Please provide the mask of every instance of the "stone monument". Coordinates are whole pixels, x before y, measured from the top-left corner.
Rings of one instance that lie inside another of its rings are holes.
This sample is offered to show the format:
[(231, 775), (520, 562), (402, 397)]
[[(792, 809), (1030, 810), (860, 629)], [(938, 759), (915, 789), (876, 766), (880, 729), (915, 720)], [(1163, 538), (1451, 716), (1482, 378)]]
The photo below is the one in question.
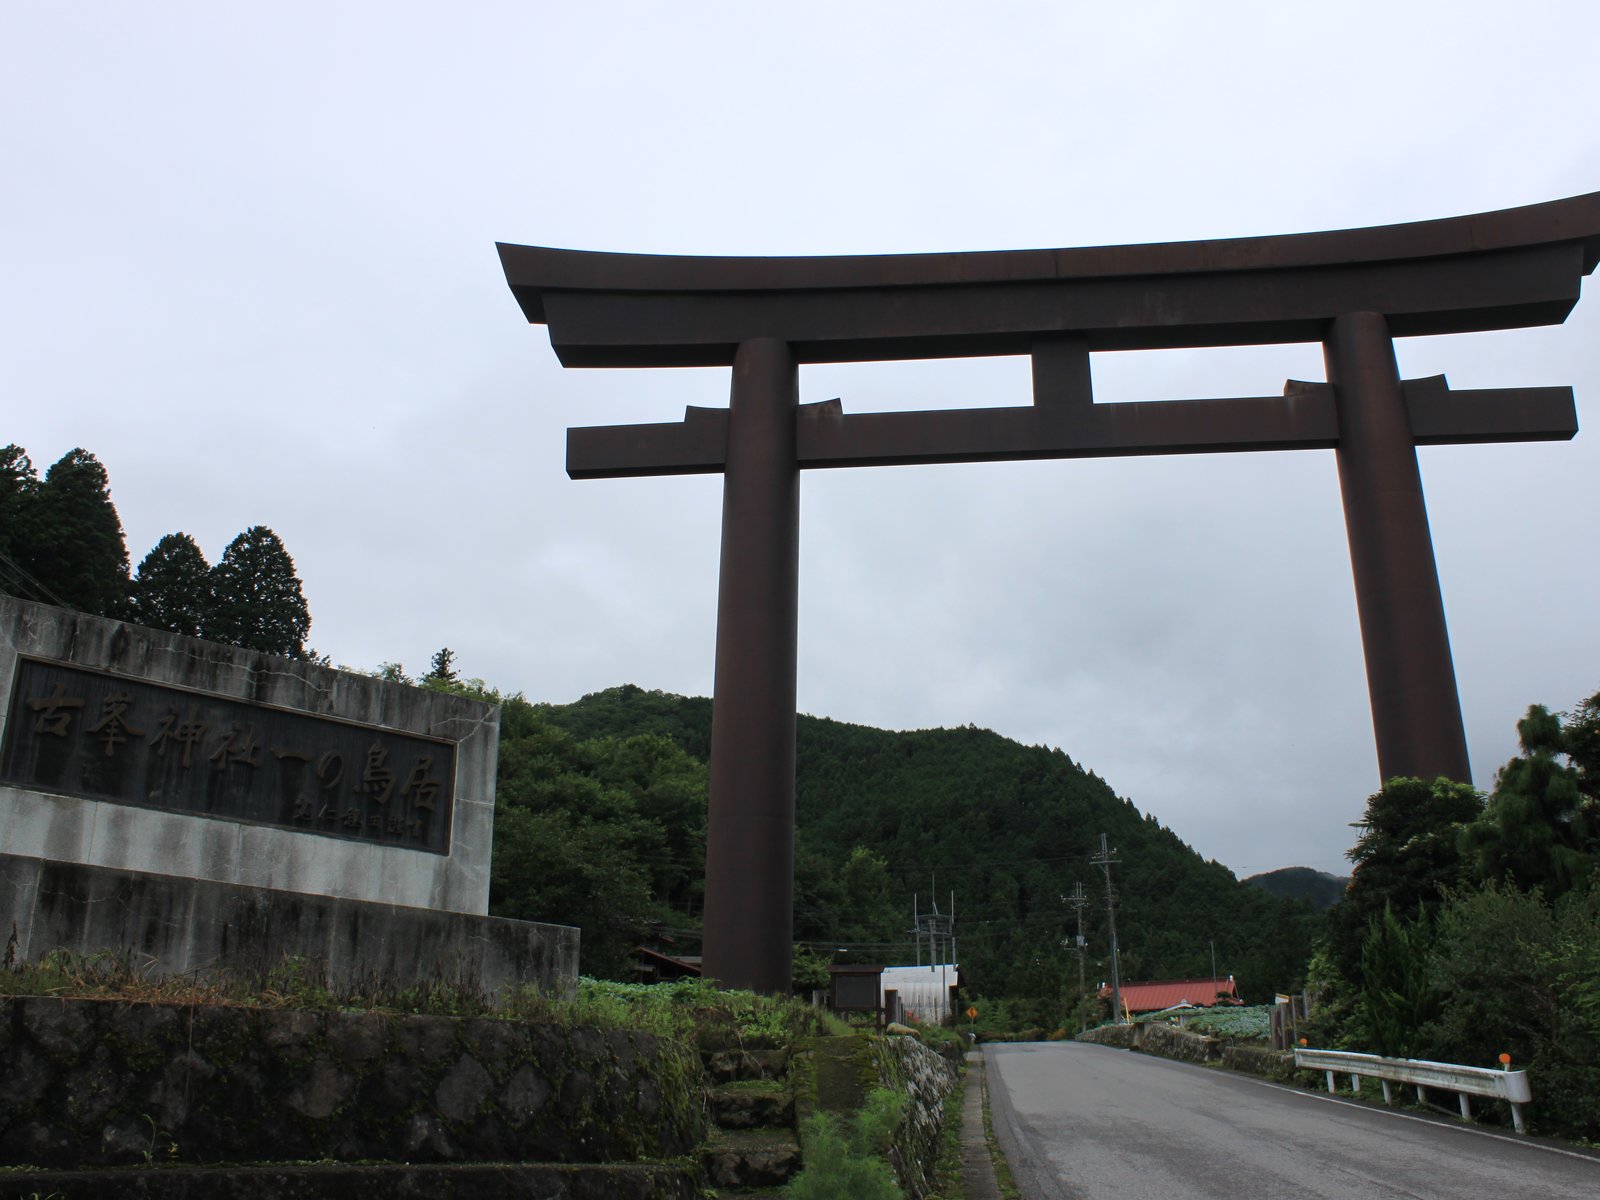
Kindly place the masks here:
[(578, 930), (487, 916), (499, 715), (494, 705), (0, 596), (0, 932), (13, 958), (33, 958), (50, 950), (131, 952), (139, 966), (161, 974), (229, 968), (260, 970), (293, 955), (317, 965), (337, 985), (439, 979), (492, 991), (523, 982), (566, 991), (577, 977)]

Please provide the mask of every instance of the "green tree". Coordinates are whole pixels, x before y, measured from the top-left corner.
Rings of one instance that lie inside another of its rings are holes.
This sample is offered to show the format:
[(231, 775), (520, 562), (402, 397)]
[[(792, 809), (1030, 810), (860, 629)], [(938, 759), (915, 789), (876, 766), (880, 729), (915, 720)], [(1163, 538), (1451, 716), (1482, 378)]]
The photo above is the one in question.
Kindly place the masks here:
[(1526, 892), (1492, 880), (1475, 889), (1451, 893), (1438, 915), (1429, 963), (1430, 981), (1444, 1000), (1438, 1018), (1427, 1028), (1429, 1057), (1476, 1066), (1494, 1066), (1500, 1052), (1511, 1054), (1514, 1066), (1527, 1068), (1535, 1082), (1530, 1113), (1537, 1131), (1600, 1139), (1600, 889), (1579, 889), (1552, 902), (1537, 890)]
[(122, 527), (110, 495), (106, 470), (92, 453), (77, 447), (53, 465), (35, 491), (26, 487), (25, 455), (19, 458), (8, 449), (13, 504), (21, 498), (21, 519), (16, 530), (22, 541), (10, 552), (32, 586), (32, 597), (95, 615), (124, 617), (130, 593), (129, 562)]
[(37, 474), (25, 450), (15, 443), (0, 448), (0, 590), (14, 595), (31, 598), (33, 594), (28, 584), (23, 561), (31, 555), (32, 539), (28, 526), (32, 519), (39, 486)]
[[(838, 905), (833, 926), (834, 934), (841, 943), (878, 943), (900, 940), (900, 935), (907, 926), (907, 914), (897, 901), (896, 890), (888, 873), (886, 859), (862, 846), (854, 846), (838, 872)], [(881, 953), (868, 950), (862, 957), (882, 959)]]
[(241, 533), (228, 546), (211, 573), (212, 606), (204, 626), (204, 637), (285, 657), (302, 657), (311, 619), (293, 561), (276, 533), (259, 524)]
[(1428, 983), (1427, 954), (1430, 943), (1428, 918), (1424, 915), (1409, 923), (1396, 918), (1392, 906), (1386, 904), (1381, 917), (1373, 917), (1361, 951), (1361, 1007), (1373, 1051), (1384, 1056), (1415, 1058), (1423, 1046), (1423, 1028), (1439, 1011), (1440, 996)]
[(636, 816), (659, 829), (659, 848), (652, 854), (648, 866), (652, 894), (659, 903), (680, 913), (699, 912), (704, 890), (704, 854), (707, 820), (708, 776), (706, 765), (690, 757), (668, 738), (652, 733), (625, 738), (592, 739), (587, 745), (594, 757), (594, 774), (603, 786), (624, 793)]
[(581, 931), (582, 971), (593, 976), (629, 979), (632, 949), (646, 934), (652, 921), (666, 915), (652, 887), (652, 868), (670, 861), (667, 830), (640, 813), (626, 780), (631, 768), (618, 762), (630, 755), (616, 739), (579, 740), (547, 723), (532, 706), (514, 697), (503, 702), (490, 901), (494, 915), (578, 926)]
[(1356, 844), (1346, 855), (1356, 865), (1344, 898), (1328, 912), (1328, 933), (1333, 964), (1346, 980), (1359, 981), (1361, 949), (1371, 922), (1389, 906), (1408, 920), (1421, 911), (1437, 907), (1444, 890), (1461, 882), (1463, 867), (1459, 843), (1461, 830), (1481, 813), (1484, 799), (1470, 787), (1441, 776), (1430, 783), (1416, 778), (1395, 777), (1369, 798)]
[(1578, 768), (1561, 763), (1569, 743), (1560, 718), (1535, 704), (1517, 725), (1523, 754), (1509, 761), (1498, 773), (1495, 789), (1482, 814), (1460, 833), (1461, 850), (1480, 879), (1508, 880), (1525, 889), (1540, 887), (1552, 898), (1569, 891), (1593, 871), (1600, 857), (1600, 804), (1583, 790), (1583, 777)]
[(459, 676), (453, 665), (455, 654), (448, 647), (444, 647), (435, 653), (431, 660), (429, 672), (424, 676), (424, 681), (447, 682), (456, 682)]
[(140, 563), (133, 582), (131, 609), (131, 618), (139, 624), (191, 636), (199, 636), (206, 624), (212, 601), (211, 569), (197, 543), (186, 533), (178, 532), (164, 536)]
[(630, 950), (646, 933), (651, 912), (648, 878), (630, 844), (635, 833), (616, 821), (590, 821), (567, 807), (535, 811), (517, 804), (497, 804), (491, 880), (491, 912), (498, 916), (577, 926), (581, 931), (581, 969), (584, 974), (604, 978), (630, 978)]
[(1600, 801), (1600, 692), (1596, 692), (1564, 716), (1562, 724), (1562, 746), (1576, 772), (1580, 789), (1589, 799)]

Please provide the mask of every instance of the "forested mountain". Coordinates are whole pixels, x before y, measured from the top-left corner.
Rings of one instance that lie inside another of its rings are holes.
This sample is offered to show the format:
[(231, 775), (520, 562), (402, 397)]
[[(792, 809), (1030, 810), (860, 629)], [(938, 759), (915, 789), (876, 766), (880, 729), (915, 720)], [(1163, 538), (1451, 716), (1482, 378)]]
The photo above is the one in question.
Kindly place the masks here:
[[(1258, 1000), (1298, 985), (1320, 920), (1310, 906), (1243, 885), (1224, 865), (1203, 860), (1186, 844), (1059, 750), (1025, 746), (977, 727), (894, 733), (801, 715), (797, 749), (796, 941), (828, 958), (843, 947), (855, 961), (916, 961), (911, 929), (913, 896), (937, 894), (942, 910), (954, 892), (958, 954), (968, 980), (981, 994), (1058, 1001), (1076, 981), (1078, 964), (1070, 945), (1076, 918), (1064, 896), (1080, 881), (1091, 901), (1084, 918), (1090, 987), (1109, 975), (1104, 877), (1088, 860), (1104, 832), (1116, 854), (1112, 868), (1123, 979), (1210, 975), (1214, 945), (1218, 973), (1235, 975), (1248, 998)], [(591, 695), (571, 705), (532, 705), (533, 716), (584, 741), (597, 756), (608, 739), (666, 740), (689, 760), (703, 765), (710, 746), (711, 702), (624, 686)], [(698, 917), (698, 891), (679, 894), (677, 926)]]
[(1284, 868), (1251, 876), (1245, 879), (1245, 883), (1279, 897), (1305, 901), (1320, 912), (1326, 910), (1343, 898), (1350, 879), (1307, 867), (1296, 866)]

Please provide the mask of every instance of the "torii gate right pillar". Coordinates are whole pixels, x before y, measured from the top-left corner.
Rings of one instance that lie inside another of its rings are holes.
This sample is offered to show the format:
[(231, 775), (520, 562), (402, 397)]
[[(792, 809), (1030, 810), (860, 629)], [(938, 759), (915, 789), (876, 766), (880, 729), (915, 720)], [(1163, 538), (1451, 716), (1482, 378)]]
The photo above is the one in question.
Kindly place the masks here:
[(1339, 429), (1337, 462), (1354, 579), (1381, 779), (1410, 775), (1429, 780), (1441, 775), (1470, 784), (1470, 766), (1445, 617), (1415, 449), (1388, 324), (1381, 314), (1359, 311), (1335, 318), (1323, 343), (1327, 374), (1335, 392)]

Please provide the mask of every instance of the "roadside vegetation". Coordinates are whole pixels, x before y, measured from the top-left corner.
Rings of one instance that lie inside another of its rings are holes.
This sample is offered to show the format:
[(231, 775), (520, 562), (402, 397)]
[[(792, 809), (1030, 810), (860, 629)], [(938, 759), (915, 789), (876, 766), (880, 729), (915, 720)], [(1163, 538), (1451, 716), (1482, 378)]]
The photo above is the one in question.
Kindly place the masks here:
[(1513, 1067), (1529, 1069), (1534, 1098), (1528, 1114), (1537, 1132), (1600, 1141), (1600, 696), (1599, 692), (1564, 714), (1533, 706), (1518, 726), (1522, 753), (1501, 768), (1489, 795), (1447, 780), (1392, 779), (1368, 800), (1360, 836), (1349, 856), (1356, 867), (1345, 898), (1329, 912), (1328, 928), (1309, 969), (1314, 1018), (1306, 1033), (1312, 1045), (1494, 1067), (1506, 1053)]
[(103, 952), (87, 955), (53, 950), (34, 963), (8, 962), (0, 972), (0, 997), (38, 996), (194, 1006), (208, 1005), (485, 1018), (647, 1032), (695, 1044), (755, 1041), (786, 1043), (797, 1038), (849, 1032), (849, 1026), (831, 1014), (801, 1001), (719, 989), (694, 980), (652, 985), (627, 984), (583, 977), (570, 998), (555, 997), (530, 987), (495, 996), (445, 981), (420, 981), (408, 986), (330, 987), (313, 965), (292, 957), (259, 974), (151, 977), (133, 955)]

